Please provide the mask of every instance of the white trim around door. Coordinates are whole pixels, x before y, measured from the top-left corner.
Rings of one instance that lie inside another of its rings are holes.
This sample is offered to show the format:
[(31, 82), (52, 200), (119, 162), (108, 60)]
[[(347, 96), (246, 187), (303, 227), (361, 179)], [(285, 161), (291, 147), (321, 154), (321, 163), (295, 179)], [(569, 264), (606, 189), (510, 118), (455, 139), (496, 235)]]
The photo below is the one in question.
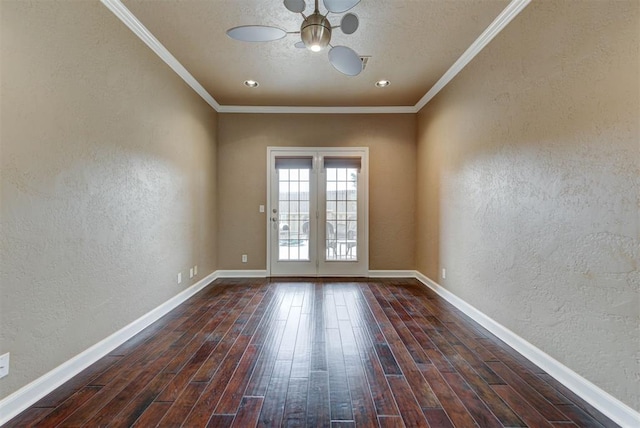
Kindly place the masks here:
[(311, 147), (267, 147), (267, 276), (359, 276), (364, 277), (368, 275), (368, 147), (329, 147), (325, 148)]

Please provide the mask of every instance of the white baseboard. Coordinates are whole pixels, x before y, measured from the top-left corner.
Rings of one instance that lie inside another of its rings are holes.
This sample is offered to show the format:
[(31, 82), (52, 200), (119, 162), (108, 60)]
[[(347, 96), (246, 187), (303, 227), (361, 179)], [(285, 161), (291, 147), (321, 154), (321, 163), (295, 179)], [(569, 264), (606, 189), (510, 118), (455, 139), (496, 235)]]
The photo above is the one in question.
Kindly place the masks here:
[(470, 317), (532, 362), (544, 370), (553, 377), (612, 420), (623, 427), (640, 427), (640, 414), (630, 407), (570, 369), (527, 341), (435, 282), (421, 273), (416, 271), (414, 277), (424, 284), (450, 303)]
[(263, 278), (267, 277), (267, 270), (218, 270), (216, 272), (219, 278)]
[(0, 426), (4, 424), (92, 364), (162, 317), (176, 307), (187, 300), (207, 286), (219, 276), (217, 271), (212, 273), (131, 323), (35, 380), (0, 401)]
[[(640, 413), (620, 401), (573, 371), (441, 286), (418, 271), (390, 270), (369, 271), (369, 277), (412, 277), (417, 279), (531, 361), (622, 427), (640, 427)], [(79, 354), (0, 401), (0, 426), (7, 422), (67, 381), (191, 297), (200, 291), (217, 278), (229, 278), (266, 277), (266, 270), (220, 270), (212, 273), (195, 284), (108, 337)]]
[(416, 278), (416, 271), (412, 270), (369, 270), (368, 275), (372, 278)]

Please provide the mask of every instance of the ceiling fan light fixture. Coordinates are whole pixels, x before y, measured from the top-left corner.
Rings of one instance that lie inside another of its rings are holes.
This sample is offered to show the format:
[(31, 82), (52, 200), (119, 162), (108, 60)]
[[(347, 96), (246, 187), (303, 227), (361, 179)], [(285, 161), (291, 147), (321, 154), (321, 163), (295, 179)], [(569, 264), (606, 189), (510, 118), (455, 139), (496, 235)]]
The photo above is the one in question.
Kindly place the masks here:
[(259, 86), (259, 84), (257, 81), (249, 79), (244, 81), (244, 85), (250, 88), (255, 88)]
[(301, 38), (305, 46), (310, 50), (314, 52), (318, 52), (327, 47), (331, 39), (331, 25), (327, 18), (323, 16), (320, 13), (316, 12), (315, 13), (307, 17), (303, 22), (301, 26)]
[(385, 79), (381, 80), (380, 80), (375, 83), (375, 86), (379, 88), (384, 88), (389, 86), (390, 85), (390, 81), (388, 80), (383, 80)]

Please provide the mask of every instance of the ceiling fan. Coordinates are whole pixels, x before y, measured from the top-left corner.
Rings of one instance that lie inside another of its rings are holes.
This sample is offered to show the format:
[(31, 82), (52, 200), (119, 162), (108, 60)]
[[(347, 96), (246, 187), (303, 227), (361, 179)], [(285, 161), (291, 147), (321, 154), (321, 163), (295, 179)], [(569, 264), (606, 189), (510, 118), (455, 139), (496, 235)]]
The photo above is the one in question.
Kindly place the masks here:
[(361, 0), (323, 0), (324, 5), (328, 12), (323, 16), (318, 10), (318, 0), (315, 0), (315, 10), (311, 15), (307, 16), (303, 13), (306, 7), (306, 0), (284, 0), (284, 5), (289, 11), (300, 14), (304, 18), (299, 31), (289, 32), (273, 26), (253, 25), (238, 26), (227, 30), (226, 34), (233, 39), (246, 42), (265, 42), (279, 40), (290, 34), (300, 34), (301, 40), (294, 45), (298, 48), (306, 48), (314, 52), (319, 52), (329, 45), (331, 48), (328, 53), (329, 61), (335, 69), (346, 75), (355, 76), (361, 73), (363, 69), (363, 63), (359, 55), (353, 50), (345, 46), (334, 46), (330, 45), (332, 29), (340, 28), (343, 33), (349, 35), (354, 33), (358, 29), (359, 21), (358, 16), (350, 12), (344, 15), (339, 26), (332, 27), (327, 17), (329, 13), (340, 14), (348, 11), (357, 5)]

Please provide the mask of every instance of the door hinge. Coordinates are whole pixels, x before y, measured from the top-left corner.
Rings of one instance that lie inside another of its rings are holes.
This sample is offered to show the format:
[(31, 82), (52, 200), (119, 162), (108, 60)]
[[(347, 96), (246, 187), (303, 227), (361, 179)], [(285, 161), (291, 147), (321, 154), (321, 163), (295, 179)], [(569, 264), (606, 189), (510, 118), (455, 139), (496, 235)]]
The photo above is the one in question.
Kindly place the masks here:
[(316, 211), (316, 219), (320, 218), (319, 217), (319, 213), (320, 212)]

